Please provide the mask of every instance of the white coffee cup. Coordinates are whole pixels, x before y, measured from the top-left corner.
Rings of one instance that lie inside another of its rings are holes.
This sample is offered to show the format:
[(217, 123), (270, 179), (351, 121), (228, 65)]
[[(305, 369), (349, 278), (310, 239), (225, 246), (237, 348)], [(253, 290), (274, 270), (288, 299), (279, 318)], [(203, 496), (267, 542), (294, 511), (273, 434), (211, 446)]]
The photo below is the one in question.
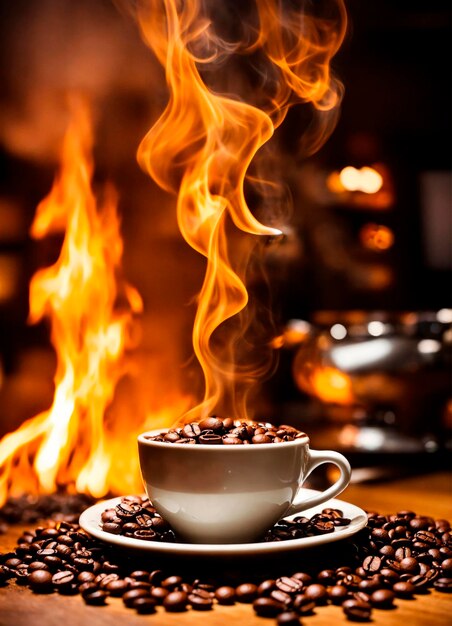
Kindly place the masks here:
[[(154, 441), (148, 438), (165, 431), (161, 429), (144, 433), (138, 436), (138, 443), (141, 471), (147, 494), (159, 514), (169, 523), (180, 540), (196, 543), (244, 543), (258, 540), (282, 517), (301, 512), (326, 501), (342, 492), (350, 482), (351, 472), (350, 464), (342, 454), (330, 450), (318, 451), (310, 449), (308, 436), (281, 443), (242, 445), (181, 445)], [(306, 499), (301, 494), (297, 495), (301, 486), (315, 468), (324, 463), (332, 463), (340, 469), (340, 476), (336, 482), (324, 491)]]

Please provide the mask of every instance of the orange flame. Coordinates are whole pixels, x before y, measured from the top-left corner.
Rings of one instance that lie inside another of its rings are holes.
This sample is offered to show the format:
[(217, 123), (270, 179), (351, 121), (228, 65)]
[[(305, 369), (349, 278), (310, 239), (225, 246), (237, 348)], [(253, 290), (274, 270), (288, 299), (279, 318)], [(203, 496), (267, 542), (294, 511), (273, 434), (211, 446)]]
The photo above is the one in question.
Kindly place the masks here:
[[(332, 116), (325, 113), (334, 112), (340, 99), (340, 87), (330, 76), (329, 63), (344, 37), (346, 18), (342, 0), (333, 3), (338, 10), (335, 20), (324, 20), (295, 11), (283, 11), (277, 0), (256, 0), (259, 29), (252, 44), (234, 44), (221, 38), (207, 18), (201, 0), (140, 0), (139, 5), (139, 20), (144, 38), (165, 70), (170, 99), (163, 113), (143, 140), (138, 152), (138, 160), (162, 188), (177, 193), (177, 211), (179, 227), (185, 240), (207, 259), (205, 278), (199, 296), (193, 331), (193, 347), (204, 376), (205, 388), (203, 401), (183, 417), (186, 421), (217, 412), (243, 419), (248, 418), (247, 399), (252, 386), (268, 372), (269, 360), (256, 359), (254, 348), (249, 347), (245, 359), (240, 352), (240, 342), (246, 347), (248, 293), (245, 285), (248, 262), (255, 241), (253, 235), (278, 235), (281, 231), (258, 222), (245, 200), (244, 185), (249, 166), (258, 151), (271, 137), (275, 129), (283, 120), (291, 103), (301, 101), (312, 105), (323, 114), (315, 133), (312, 129), (305, 135), (311, 151), (317, 149), (332, 130)], [(262, 108), (216, 92), (207, 86), (201, 75), (201, 68), (238, 52), (248, 54), (260, 50), (278, 76), (277, 87)]]
[[(60, 254), (54, 265), (38, 271), (32, 279), (30, 287), (30, 322), (35, 323), (47, 317), (51, 323), (51, 338), (57, 352), (54, 399), (51, 408), (30, 419), (14, 432), (5, 436), (0, 443), (0, 505), (8, 495), (29, 491), (33, 485), (37, 491), (52, 492), (60, 485), (102, 497), (110, 490), (124, 492), (139, 484), (137, 464), (132, 461), (135, 457), (135, 434), (110, 419), (106, 412), (112, 401), (116, 385), (125, 372), (124, 354), (131, 343), (131, 327), (133, 314), (142, 310), (141, 298), (137, 290), (117, 278), (123, 252), (116, 209), (116, 197), (112, 188), (106, 189), (104, 203), (98, 211), (91, 187), (92, 170), (90, 121), (87, 109), (80, 104), (74, 110), (73, 118), (65, 137), (62, 155), (62, 165), (49, 195), (39, 204), (31, 229), (31, 236), (40, 239), (53, 232), (66, 231)], [(117, 467), (117, 459), (126, 459), (125, 467)], [(120, 298), (123, 306), (116, 306)]]

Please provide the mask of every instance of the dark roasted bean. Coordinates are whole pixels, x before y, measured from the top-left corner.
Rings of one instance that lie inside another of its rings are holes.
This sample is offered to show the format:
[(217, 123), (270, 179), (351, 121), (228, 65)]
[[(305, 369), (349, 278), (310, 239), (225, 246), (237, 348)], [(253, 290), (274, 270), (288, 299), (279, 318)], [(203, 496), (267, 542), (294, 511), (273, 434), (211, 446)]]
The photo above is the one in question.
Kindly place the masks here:
[(169, 590), (162, 587), (152, 587), (150, 593), (151, 597), (152, 597), (158, 602), (156, 603), (162, 604), (167, 595), (170, 593)]
[(413, 557), (409, 556), (404, 558), (400, 561), (400, 569), (404, 572), (409, 573), (413, 575), (419, 573), (419, 564), (417, 560)]
[(72, 572), (67, 570), (62, 571), (58, 572), (53, 575), (52, 580), (53, 585), (58, 588), (71, 586), (75, 581), (75, 576)]
[(303, 583), (295, 578), (285, 577), (281, 577), (276, 580), (275, 585), (278, 589), (285, 592), (290, 594), (294, 594), (300, 592), (303, 587)]
[(236, 597), (235, 588), (228, 586), (222, 586), (217, 588), (215, 592), (215, 598), (219, 604), (227, 605), (231, 605), (235, 603)]
[(219, 445), (223, 444), (223, 442), (222, 438), (219, 434), (213, 433), (204, 433), (199, 436), (198, 441), (200, 444), (205, 445)]
[(294, 578), (301, 581), (306, 586), (312, 583), (313, 579), (311, 575), (307, 573), (303, 572), (297, 572), (293, 574), (292, 573), (292, 578)]
[(336, 605), (340, 604), (348, 597), (349, 593), (346, 587), (338, 585), (335, 585), (328, 588), (328, 597), (331, 602)]
[(193, 423), (185, 425), (182, 431), (183, 436), (190, 439), (191, 438), (197, 438), (201, 433), (201, 429), (199, 425), (195, 423)]
[(193, 593), (188, 594), (188, 601), (193, 609), (203, 611), (212, 609), (213, 601), (210, 596), (209, 592), (204, 592), (204, 594), (201, 594), (193, 592)]
[(34, 571), (28, 575), (27, 581), (31, 588), (35, 593), (49, 593), (53, 591), (52, 577), (51, 573), (45, 570), (40, 569)]
[(132, 607), (134, 602), (137, 598), (144, 597), (150, 597), (149, 591), (144, 589), (131, 589), (122, 594), (122, 599), (126, 607)]
[(200, 421), (198, 425), (201, 431), (210, 430), (215, 432), (223, 430), (223, 422), (221, 419), (214, 417), (209, 417)]
[(372, 605), (381, 609), (385, 609), (392, 608), (394, 600), (395, 594), (394, 592), (388, 589), (381, 589), (373, 592), (370, 597), (370, 601)]
[(292, 598), (291, 594), (285, 592), (278, 589), (276, 589), (271, 592), (269, 597), (284, 605), (288, 605), (292, 603)]
[(166, 611), (171, 612), (181, 612), (186, 610), (187, 605), (188, 601), (188, 597), (186, 593), (182, 591), (172, 591), (165, 597), (163, 601), (163, 605)]
[(302, 593), (303, 594), (298, 594), (295, 598), (293, 602), (293, 608), (301, 615), (309, 615), (313, 613), (316, 605), (316, 603), (313, 599)]
[(437, 578), (433, 583), (433, 587), (438, 591), (445, 593), (451, 593), (452, 591), (452, 578), (448, 578), (442, 577), (441, 578)]
[(257, 595), (257, 585), (250, 583), (243, 583), (237, 587), (235, 591), (236, 595), (237, 602), (248, 603), (253, 602)]
[(107, 584), (102, 584), (102, 586), (111, 596), (116, 597), (121, 597), (125, 592), (129, 590), (129, 584), (125, 580), (121, 579), (114, 580), (110, 580)]
[(226, 445), (242, 445), (243, 443), (242, 439), (238, 437), (229, 435), (224, 435), (222, 439), (223, 444)]
[(410, 582), (406, 581), (400, 581), (393, 585), (392, 589), (396, 596), (402, 598), (411, 598), (415, 592), (415, 588)]
[(317, 605), (321, 605), (326, 604), (328, 597), (328, 593), (324, 585), (313, 583), (315, 584), (308, 585), (303, 591), (304, 594), (313, 600), (314, 600)]
[(106, 602), (107, 595), (104, 591), (100, 590), (95, 590), (83, 595), (84, 600), (86, 604), (97, 606), (103, 606)]
[(137, 598), (132, 602), (131, 607), (135, 609), (139, 614), (150, 614), (155, 613), (156, 608), (156, 601), (150, 597), (143, 596)]
[(264, 617), (275, 617), (279, 614), (285, 610), (285, 605), (271, 598), (265, 597), (261, 597), (254, 600), (253, 604), (253, 608), (257, 615)]
[(179, 588), (183, 582), (183, 581), (182, 577), (174, 575), (173, 575), (162, 580), (161, 585), (163, 587), (171, 591), (175, 590)]
[(280, 613), (277, 618), (277, 622), (278, 626), (300, 626), (301, 622), (298, 616), (295, 612), (291, 611), (285, 611)]
[(348, 599), (343, 602), (342, 607), (345, 614), (350, 620), (359, 621), (367, 621), (370, 619), (372, 610), (371, 605), (368, 603), (353, 599)]
[(362, 566), (365, 572), (370, 573), (375, 573), (379, 571), (381, 567), (381, 558), (377, 556), (369, 556), (364, 559), (363, 564)]

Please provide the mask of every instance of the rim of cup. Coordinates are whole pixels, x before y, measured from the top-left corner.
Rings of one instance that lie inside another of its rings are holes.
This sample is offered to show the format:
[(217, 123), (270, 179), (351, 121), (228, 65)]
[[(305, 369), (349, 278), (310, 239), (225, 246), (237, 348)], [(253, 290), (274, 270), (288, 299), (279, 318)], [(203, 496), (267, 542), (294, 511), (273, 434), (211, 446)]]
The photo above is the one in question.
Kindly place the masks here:
[(243, 445), (225, 445), (211, 444), (179, 445), (169, 442), (161, 442), (148, 439), (149, 436), (155, 436), (169, 431), (172, 428), (162, 428), (142, 432), (137, 438), (139, 443), (152, 447), (157, 447), (194, 450), (211, 450), (213, 449), (224, 452), (233, 450), (238, 452), (241, 451), (259, 450), (278, 449), (289, 446), (293, 447), (302, 444), (310, 443), (309, 436), (305, 433), (301, 433), (305, 436), (289, 441), (274, 443), (270, 443)]

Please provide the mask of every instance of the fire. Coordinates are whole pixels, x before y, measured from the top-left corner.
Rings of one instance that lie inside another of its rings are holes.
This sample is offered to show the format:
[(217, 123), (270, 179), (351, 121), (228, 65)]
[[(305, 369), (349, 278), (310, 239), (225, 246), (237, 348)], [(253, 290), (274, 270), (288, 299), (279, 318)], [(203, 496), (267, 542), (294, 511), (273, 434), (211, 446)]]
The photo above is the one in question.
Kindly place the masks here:
[[(198, 298), (193, 330), (193, 348), (203, 373), (205, 387), (203, 400), (183, 417), (186, 421), (217, 412), (245, 420), (248, 416), (247, 399), (252, 388), (269, 370), (272, 361), (248, 341), (252, 314), (246, 310), (249, 299), (246, 282), (248, 264), (256, 245), (256, 236), (280, 235), (279, 230), (263, 224), (255, 218), (246, 201), (244, 187), (250, 165), (256, 154), (283, 121), (290, 105), (299, 102), (310, 104), (317, 113), (316, 121), (304, 136), (305, 152), (315, 151), (332, 131), (341, 94), (340, 84), (331, 76), (330, 62), (340, 45), (345, 34), (346, 18), (342, 0), (331, 3), (336, 12), (334, 18), (324, 19), (290, 8), (285, 9), (275, 0), (256, 0), (257, 35), (253, 24), (254, 39), (243, 43), (232, 43), (222, 38), (208, 18), (201, 0), (141, 0), (138, 15), (143, 37), (165, 69), (169, 100), (165, 110), (143, 140), (138, 152), (139, 162), (163, 189), (177, 193), (177, 212), (179, 228), (186, 242), (206, 258), (206, 273)], [(276, 81), (259, 100), (262, 104), (258, 107), (237, 97), (223, 95), (209, 87), (203, 79), (202, 67), (224, 61), (235, 53), (245, 56), (258, 53), (264, 58), (271, 76), (278, 76)]]
[(116, 196), (112, 187), (106, 188), (102, 205), (98, 209), (91, 185), (92, 171), (90, 118), (86, 107), (80, 104), (74, 108), (73, 117), (64, 140), (61, 166), (49, 195), (39, 204), (31, 229), (32, 238), (41, 239), (54, 232), (65, 232), (59, 259), (52, 266), (39, 270), (31, 280), (29, 321), (34, 324), (45, 318), (50, 320), (52, 341), (57, 354), (54, 400), (51, 408), (30, 419), (14, 432), (5, 436), (0, 443), (0, 504), (10, 495), (31, 491), (51, 492), (61, 485), (97, 496), (104, 496), (109, 490), (123, 493), (139, 485), (135, 448), (135, 432), (129, 421), (113, 420), (108, 412), (118, 381), (126, 372), (125, 354), (130, 345), (133, 314), (142, 311), (141, 298), (137, 291), (118, 277), (123, 249), (116, 209)]

